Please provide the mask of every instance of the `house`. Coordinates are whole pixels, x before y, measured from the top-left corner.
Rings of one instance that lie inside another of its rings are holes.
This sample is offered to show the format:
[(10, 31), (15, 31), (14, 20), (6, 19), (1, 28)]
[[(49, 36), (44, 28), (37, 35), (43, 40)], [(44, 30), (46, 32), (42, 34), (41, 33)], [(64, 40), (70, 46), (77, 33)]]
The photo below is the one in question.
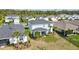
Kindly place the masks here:
[(36, 18), (32, 16), (26, 16), (23, 18), (27, 21), (25, 22), (29, 21), (37, 19)]
[(45, 35), (49, 33), (49, 32), (53, 32), (53, 23), (49, 21), (47, 21), (43, 19), (35, 19), (37, 20), (32, 20), (28, 22), (28, 25), (32, 35), (35, 37), (35, 32), (40, 32), (40, 35), (44, 35), (45, 33)]
[(54, 22), (54, 27), (56, 27), (62, 30), (68, 30), (69, 29), (74, 31), (75, 32), (79, 33), (79, 20), (74, 20), (68, 21), (69, 20), (66, 21), (62, 21)]
[[(10, 26), (7, 24), (6, 24), (1, 27), (0, 28), (0, 45), (12, 44), (16, 44), (18, 40), (22, 42), (26, 42), (27, 40), (27, 36), (23, 35), (24, 29), (23, 25), (21, 24), (13, 24)], [(21, 33), (19, 37), (18, 38), (16, 37), (11, 36), (13, 35), (13, 33), (17, 30)]]
[(21, 35), (17, 38), (18, 37), (11, 37), (9, 40), (10, 44), (17, 44), (19, 42), (23, 42), (21, 43), (27, 42), (27, 36)]
[(24, 16), (23, 19), (25, 19), (27, 21), (32, 18), (34, 17), (31, 16)]
[(53, 16), (55, 15), (51, 16), (48, 16), (49, 19), (51, 19), (51, 21), (55, 22), (59, 21), (58, 20), (57, 16)]
[(43, 19), (47, 21), (49, 21), (49, 18), (45, 16), (39, 16), (35, 18), (38, 19)]
[(7, 23), (11, 21), (15, 22), (13, 23), (15, 24), (19, 24), (20, 23), (20, 19), (19, 18), (21, 17), (14, 15), (7, 15), (9, 16), (5, 16), (5, 22)]
[(28, 19), (28, 21), (34, 20), (37, 19), (33, 17), (33, 18)]

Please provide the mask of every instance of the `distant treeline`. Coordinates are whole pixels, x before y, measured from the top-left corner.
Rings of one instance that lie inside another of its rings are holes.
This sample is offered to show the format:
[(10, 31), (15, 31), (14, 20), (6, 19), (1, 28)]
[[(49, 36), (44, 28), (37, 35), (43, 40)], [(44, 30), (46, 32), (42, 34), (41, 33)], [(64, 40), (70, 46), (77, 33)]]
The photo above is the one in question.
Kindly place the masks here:
[(79, 14), (79, 10), (63, 10), (59, 11), (51, 10), (44, 11), (40, 10), (19, 10), (15, 9), (17, 10), (11, 9), (0, 9), (0, 15), (7, 16), (5, 15), (15, 14), (21, 16), (45, 16), (52, 15), (65, 14), (72, 14), (70, 15), (75, 14)]

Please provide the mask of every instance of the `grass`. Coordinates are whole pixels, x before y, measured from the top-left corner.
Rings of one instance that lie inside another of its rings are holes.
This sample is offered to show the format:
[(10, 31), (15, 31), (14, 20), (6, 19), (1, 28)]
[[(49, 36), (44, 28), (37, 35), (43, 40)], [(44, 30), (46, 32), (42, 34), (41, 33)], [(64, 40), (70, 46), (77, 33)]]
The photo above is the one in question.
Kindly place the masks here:
[(74, 44), (75, 45), (79, 47), (79, 34), (74, 35), (68, 36), (68, 40)]
[(79, 41), (79, 35), (72, 35), (68, 37), (70, 39), (75, 41)]
[(57, 39), (54, 35), (50, 34), (51, 35), (48, 35), (45, 37), (42, 38), (47, 42), (56, 42)]

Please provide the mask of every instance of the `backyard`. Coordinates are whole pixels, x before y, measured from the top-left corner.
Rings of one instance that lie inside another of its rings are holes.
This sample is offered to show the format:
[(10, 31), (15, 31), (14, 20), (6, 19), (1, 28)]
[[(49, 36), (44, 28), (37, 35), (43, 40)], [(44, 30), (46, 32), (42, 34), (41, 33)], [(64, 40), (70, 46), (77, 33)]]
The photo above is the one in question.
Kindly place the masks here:
[[(19, 45), (23, 48), (20, 49), (25, 50), (64, 50), (62, 49), (67, 50), (78, 50), (79, 48), (74, 45), (60, 36), (55, 32), (54, 34), (50, 34), (47, 36), (41, 37), (36, 39), (36, 40), (29, 37), (31, 46), (27, 48), (28, 47), (24, 46), (24, 44)], [(7, 46), (4, 48), (0, 48), (2, 50), (12, 50), (14, 49), (17, 50), (13, 47), (15, 46)], [(19, 48), (18, 50), (20, 50)], [(49, 37), (49, 35), (50, 35), (50, 36)], [(54, 36), (53, 37), (53, 35), (54, 35)], [(55, 41), (55, 39), (56, 39), (56, 40)]]

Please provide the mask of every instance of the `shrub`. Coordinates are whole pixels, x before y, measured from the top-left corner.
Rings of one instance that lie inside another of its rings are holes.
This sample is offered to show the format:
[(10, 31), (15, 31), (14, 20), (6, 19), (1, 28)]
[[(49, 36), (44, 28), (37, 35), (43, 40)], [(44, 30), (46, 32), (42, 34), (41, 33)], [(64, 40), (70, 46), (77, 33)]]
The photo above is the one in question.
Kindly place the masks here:
[(69, 30), (65, 31), (66, 34), (73, 34), (73, 30), (67, 29)]

